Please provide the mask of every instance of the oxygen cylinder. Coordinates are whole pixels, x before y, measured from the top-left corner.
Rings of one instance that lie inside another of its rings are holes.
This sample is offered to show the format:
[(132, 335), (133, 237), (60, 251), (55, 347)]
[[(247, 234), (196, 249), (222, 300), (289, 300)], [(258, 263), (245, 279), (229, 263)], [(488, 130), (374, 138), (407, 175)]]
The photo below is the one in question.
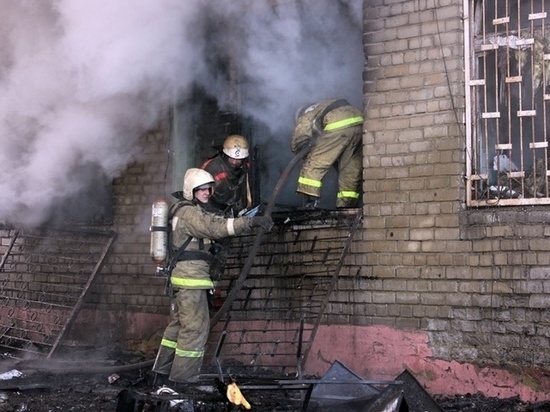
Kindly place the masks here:
[(151, 222), (150, 233), (151, 231), (150, 248), (150, 254), (152, 259), (157, 265), (161, 265), (167, 258), (168, 254), (168, 234), (169, 204), (163, 199), (157, 199), (152, 205)]

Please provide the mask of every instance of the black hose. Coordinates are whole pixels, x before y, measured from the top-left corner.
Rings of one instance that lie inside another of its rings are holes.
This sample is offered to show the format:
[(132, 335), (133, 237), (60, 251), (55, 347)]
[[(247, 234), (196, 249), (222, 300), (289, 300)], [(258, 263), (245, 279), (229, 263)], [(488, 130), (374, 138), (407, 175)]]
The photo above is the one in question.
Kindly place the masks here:
[[(211, 319), (211, 328), (213, 328), (229, 310), (238, 293), (241, 289), (245, 282), (261, 243), (265, 230), (260, 228), (255, 237), (253, 245), (250, 250), (246, 261), (242, 269), (231, 290), (228, 294), (224, 302), (220, 308)], [(286, 183), (291, 172), (298, 163), (309, 153), (311, 146), (306, 145), (294, 156), (282, 173), (276, 184), (270, 200), (267, 205), (264, 216), (270, 216), (283, 187)]]

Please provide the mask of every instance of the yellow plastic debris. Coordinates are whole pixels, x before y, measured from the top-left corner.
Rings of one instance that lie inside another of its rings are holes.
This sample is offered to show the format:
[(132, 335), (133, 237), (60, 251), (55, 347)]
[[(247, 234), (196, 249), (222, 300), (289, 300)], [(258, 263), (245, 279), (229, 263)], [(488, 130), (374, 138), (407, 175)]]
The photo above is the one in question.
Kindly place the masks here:
[(228, 399), (232, 404), (237, 405), (242, 405), (247, 410), (251, 409), (251, 405), (249, 403), (244, 397), (235, 382), (233, 382), (227, 386), (227, 390), (226, 395)]

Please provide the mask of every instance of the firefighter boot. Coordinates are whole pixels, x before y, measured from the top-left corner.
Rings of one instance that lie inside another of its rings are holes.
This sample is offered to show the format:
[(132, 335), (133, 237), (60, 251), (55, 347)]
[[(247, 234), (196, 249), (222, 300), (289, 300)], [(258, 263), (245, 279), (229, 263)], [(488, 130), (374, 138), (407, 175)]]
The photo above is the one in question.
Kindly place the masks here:
[(319, 198), (314, 197), (306, 195), (305, 198), (303, 209), (306, 210), (316, 210), (318, 207), (319, 202)]

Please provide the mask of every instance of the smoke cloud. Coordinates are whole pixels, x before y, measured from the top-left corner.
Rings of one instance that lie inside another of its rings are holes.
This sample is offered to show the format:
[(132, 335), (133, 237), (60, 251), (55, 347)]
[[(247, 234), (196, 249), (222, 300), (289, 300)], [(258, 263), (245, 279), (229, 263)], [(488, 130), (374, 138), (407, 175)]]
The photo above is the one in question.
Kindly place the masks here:
[(213, 51), (207, 37), (214, 38), (217, 52), (231, 53), (241, 80), (242, 111), (269, 128), (273, 136), (280, 136), (281, 151), (289, 152), (288, 143), (295, 110), (302, 105), (326, 97), (344, 97), (361, 107), (363, 58), (361, 42), (362, 0), (320, 0), (274, 1), (242, 0), (0, 0), (0, 174), (0, 221), (32, 226), (43, 223), (58, 203), (77, 195), (101, 173), (108, 179), (118, 177), (128, 164), (139, 156), (138, 137), (158, 120), (160, 114), (198, 83), (224, 104), (217, 72), (211, 61)]
[(239, 69), (245, 80), (243, 87), (243, 110), (279, 133), (293, 126), (294, 114), (297, 108), (327, 97), (344, 97), (360, 107), (362, 96), (362, 71), (364, 62), (362, 48), (362, 1), (315, 0), (303, 1), (287, 1), (274, 2), (250, 2), (247, 8), (238, 7), (238, 2), (223, 2), (224, 7), (219, 10), (226, 19), (243, 21), (245, 42), (235, 38), (233, 50), (240, 54)]

